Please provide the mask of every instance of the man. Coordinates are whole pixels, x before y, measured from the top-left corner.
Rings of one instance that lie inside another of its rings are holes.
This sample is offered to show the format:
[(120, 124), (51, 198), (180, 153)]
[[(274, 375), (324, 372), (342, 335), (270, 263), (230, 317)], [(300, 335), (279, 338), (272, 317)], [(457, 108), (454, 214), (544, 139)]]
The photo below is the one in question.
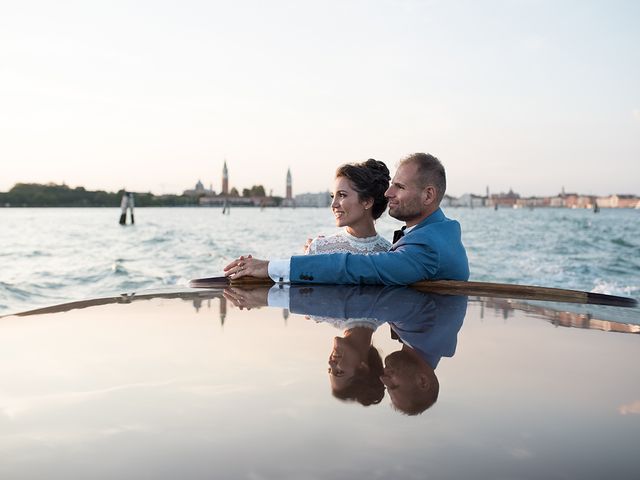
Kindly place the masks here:
[(416, 153), (402, 160), (385, 196), (389, 199), (389, 215), (405, 222), (405, 226), (398, 234), (389, 252), (366, 255), (343, 253), (291, 257), (290, 259), (267, 261), (242, 256), (225, 267), (225, 275), (235, 279), (247, 276), (272, 279), (277, 282), (307, 283), (358, 284), (408, 284), (427, 279), (468, 280), (469, 270), (466, 252), (462, 243), (459, 223), (445, 217), (439, 205), (446, 191), (446, 177), (444, 168), (438, 159), (430, 154)]

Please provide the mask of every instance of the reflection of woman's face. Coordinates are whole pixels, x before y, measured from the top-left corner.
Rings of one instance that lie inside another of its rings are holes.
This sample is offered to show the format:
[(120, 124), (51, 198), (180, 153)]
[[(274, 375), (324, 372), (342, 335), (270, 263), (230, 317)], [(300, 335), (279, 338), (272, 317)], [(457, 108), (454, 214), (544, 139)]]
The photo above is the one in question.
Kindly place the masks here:
[(355, 225), (371, 217), (371, 209), (364, 209), (368, 202), (360, 202), (358, 193), (354, 190), (351, 182), (346, 177), (337, 177), (335, 180), (333, 196), (331, 207), (335, 217), (336, 222), (336, 226), (340, 227), (351, 226)]
[(347, 386), (359, 368), (366, 368), (366, 365), (360, 357), (356, 348), (345, 339), (341, 337), (335, 337), (332, 351), (329, 358), (329, 369), (331, 385), (333, 390), (340, 390)]

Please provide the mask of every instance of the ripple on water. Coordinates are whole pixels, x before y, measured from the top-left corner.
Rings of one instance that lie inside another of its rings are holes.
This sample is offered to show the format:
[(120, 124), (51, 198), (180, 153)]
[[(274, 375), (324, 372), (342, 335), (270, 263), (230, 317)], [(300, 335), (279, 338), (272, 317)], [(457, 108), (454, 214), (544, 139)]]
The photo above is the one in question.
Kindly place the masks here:
[(614, 238), (610, 240), (613, 245), (621, 247), (630, 248), (634, 248), (637, 246), (636, 245), (622, 238)]
[(7, 294), (7, 298), (13, 297), (19, 300), (23, 300), (28, 299), (31, 295), (31, 291), (25, 288), (21, 288), (15, 285), (8, 283), (0, 281), (0, 292)]
[(183, 277), (179, 275), (170, 275), (164, 277), (160, 279), (164, 285), (180, 285), (188, 283), (188, 280)]
[(51, 253), (42, 251), (40, 250), (34, 250), (24, 255), (27, 257), (32, 258), (43, 257), (47, 257), (51, 256)]

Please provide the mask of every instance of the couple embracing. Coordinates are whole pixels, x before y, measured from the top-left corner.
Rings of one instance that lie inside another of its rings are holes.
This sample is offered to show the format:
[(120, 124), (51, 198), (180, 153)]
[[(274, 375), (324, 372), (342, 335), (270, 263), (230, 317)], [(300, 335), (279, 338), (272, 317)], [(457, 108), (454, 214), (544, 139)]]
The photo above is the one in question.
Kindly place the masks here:
[[(446, 177), (444, 168), (438, 159), (430, 154), (416, 153), (401, 160), (390, 184), (388, 170), (382, 162), (370, 160), (361, 164), (342, 165), (337, 171), (332, 206), (337, 225), (346, 228), (342, 233), (326, 238), (320, 237), (307, 243), (307, 254), (279, 260), (261, 260), (243, 255), (225, 267), (225, 275), (235, 280), (245, 276), (268, 278), (281, 283), (342, 284), (372, 284), (405, 285), (428, 279), (468, 280), (469, 270), (466, 252), (461, 240), (461, 230), (458, 222), (447, 218), (439, 207), (446, 190)], [(401, 230), (395, 232), (392, 245), (376, 233), (374, 222), (384, 211), (387, 205), (391, 216), (406, 223)]]

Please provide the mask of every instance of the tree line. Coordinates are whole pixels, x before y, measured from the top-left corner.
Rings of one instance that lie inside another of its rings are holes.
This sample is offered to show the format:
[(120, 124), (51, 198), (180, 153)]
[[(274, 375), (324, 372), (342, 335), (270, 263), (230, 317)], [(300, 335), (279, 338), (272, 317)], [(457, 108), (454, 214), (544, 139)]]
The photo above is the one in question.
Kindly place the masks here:
[[(67, 185), (19, 183), (7, 192), (0, 192), (0, 205), (15, 207), (119, 207), (124, 190), (116, 192), (96, 191), (89, 191), (82, 187), (71, 188)], [(183, 196), (173, 195), (156, 196), (150, 193), (135, 193), (135, 205), (140, 207), (149, 206), (179, 206), (195, 204), (195, 199)]]
[[(67, 185), (24, 183), (18, 183), (7, 192), (0, 192), (0, 206), (7, 207), (119, 207), (124, 191), (108, 192), (100, 190), (96, 191), (89, 191), (82, 187), (71, 188)], [(134, 192), (135, 203), (136, 207), (161, 206), (181, 206), (198, 205), (199, 197), (172, 194), (164, 195), (155, 195), (149, 192), (145, 193)], [(265, 196), (264, 186), (258, 185), (248, 189), (243, 189), (242, 196), (246, 197), (257, 196)], [(240, 196), (236, 189), (230, 196)]]

